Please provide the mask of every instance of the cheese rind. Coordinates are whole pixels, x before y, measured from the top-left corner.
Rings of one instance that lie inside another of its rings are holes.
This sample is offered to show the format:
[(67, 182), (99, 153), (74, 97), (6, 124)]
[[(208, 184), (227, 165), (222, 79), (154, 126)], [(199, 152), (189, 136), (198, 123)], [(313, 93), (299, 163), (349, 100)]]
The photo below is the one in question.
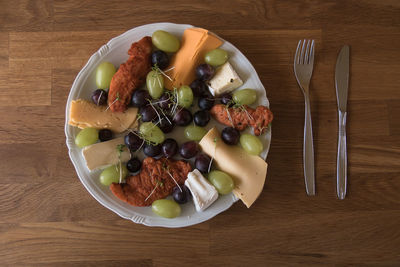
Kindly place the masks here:
[(200, 28), (189, 28), (184, 31), (181, 43), (181, 47), (175, 55), (171, 59), (170, 66), (166, 68), (171, 70), (166, 73), (172, 80), (172, 81), (165, 77), (164, 82), (166, 88), (171, 90), (175, 87), (178, 88), (183, 85), (188, 85), (195, 80), (195, 68), (202, 63), (204, 63), (204, 57), (206, 53), (222, 45), (222, 40), (207, 30)]
[(71, 101), (69, 116), (69, 124), (83, 129), (84, 128), (90, 127), (98, 129), (109, 129), (115, 132), (119, 133), (129, 129), (137, 128), (137, 118), (138, 108), (130, 108), (123, 112), (113, 112), (105, 106), (98, 106), (95, 104), (86, 100), (79, 99)]
[[(130, 153), (124, 143), (124, 137), (120, 137), (118, 138), (103, 142), (94, 144), (86, 147), (81, 151), (85, 160), (87, 166), (89, 170), (93, 170), (105, 167), (109, 165), (117, 164), (121, 159), (121, 162), (127, 162), (130, 158)], [(121, 154), (119, 157), (118, 145), (123, 145)]]
[(218, 197), (218, 193), (214, 186), (207, 182), (203, 175), (196, 169), (192, 170), (194, 171), (188, 173), (188, 176), (184, 184), (188, 187), (192, 194), (195, 207), (197, 211), (203, 211), (209, 207), (212, 203), (216, 201)]
[(238, 88), (242, 85), (243, 85), (243, 82), (232, 66), (229, 62), (226, 62), (226, 63), (219, 67), (216, 72), (212, 79), (208, 82), (210, 91), (215, 97), (224, 93), (230, 92)]
[(233, 178), (235, 185), (233, 192), (248, 208), (253, 204), (263, 190), (267, 172), (267, 164), (263, 159), (258, 156), (251, 155), (244, 151), (241, 147), (226, 145), (221, 138), (217, 128), (212, 128), (202, 139), (199, 144), (203, 151), (211, 157), (213, 157), (215, 165), (218, 169), (227, 173)]

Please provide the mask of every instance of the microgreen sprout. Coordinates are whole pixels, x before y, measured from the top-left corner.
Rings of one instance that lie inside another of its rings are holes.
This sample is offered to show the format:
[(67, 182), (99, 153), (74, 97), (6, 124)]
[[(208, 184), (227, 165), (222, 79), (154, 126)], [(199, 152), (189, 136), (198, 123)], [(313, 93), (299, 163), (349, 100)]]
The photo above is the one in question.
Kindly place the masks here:
[(97, 101), (97, 106), (99, 106), (100, 100), (102, 96), (103, 92), (103, 90), (101, 90), (100, 94)]
[(121, 155), (125, 146), (124, 144), (118, 144), (116, 147), (116, 148), (118, 155), (119, 165), (119, 169), (118, 171), (118, 167), (116, 167), (120, 177), (119, 178), (119, 183), (123, 182), (122, 181), (122, 168)]
[(107, 107), (106, 111), (114, 104), (118, 101), (120, 100), (119, 92), (117, 92), (117, 96), (113, 102), (111, 103), (112, 104)]
[(213, 140), (214, 144), (215, 144), (214, 148), (214, 152), (210, 161), (208, 168), (208, 172), (210, 172), (211, 168), (216, 152), (218, 138), (216, 136)]
[(171, 174), (168, 169), (167, 167), (166, 171), (175, 183), (178, 187), (181, 192), (183, 192), (180, 186), (174, 178), (172, 174)]
[(158, 113), (156, 106), (155, 108), (153, 104), (149, 99), (148, 101), (150, 105), (156, 113), (158, 117), (159, 121), (157, 122), (161, 123), (161, 117), (159, 113), (159, 111)]

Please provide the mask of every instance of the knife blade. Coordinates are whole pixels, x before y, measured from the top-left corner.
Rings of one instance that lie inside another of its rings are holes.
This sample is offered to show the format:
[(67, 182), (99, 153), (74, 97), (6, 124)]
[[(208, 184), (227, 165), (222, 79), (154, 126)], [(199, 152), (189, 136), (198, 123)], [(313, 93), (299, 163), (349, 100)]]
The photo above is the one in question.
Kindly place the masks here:
[(339, 125), (338, 144), (337, 167), (337, 195), (339, 199), (344, 199), (346, 195), (347, 187), (347, 152), (346, 129), (347, 107), (348, 89), (349, 81), (349, 77), (350, 49), (348, 45), (344, 45), (341, 49), (337, 58), (335, 74), (335, 81), (337, 101), (338, 107)]

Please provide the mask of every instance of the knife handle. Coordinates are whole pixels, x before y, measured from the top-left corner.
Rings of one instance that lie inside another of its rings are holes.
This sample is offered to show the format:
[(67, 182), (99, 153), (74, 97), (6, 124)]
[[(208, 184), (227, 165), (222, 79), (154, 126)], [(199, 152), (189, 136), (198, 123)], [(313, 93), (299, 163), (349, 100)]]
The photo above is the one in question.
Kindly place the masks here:
[(307, 195), (315, 195), (315, 187), (314, 164), (314, 154), (313, 141), (312, 126), (310, 106), (309, 98), (308, 94), (305, 94), (305, 117), (304, 132), (303, 155), (303, 161), (304, 173), (305, 183)]
[(346, 122), (347, 112), (343, 112), (339, 110), (339, 129), (338, 144), (337, 167), (337, 195), (339, 199), (344, 199), (346, 195), (347, 181), (347, 155), (346, 132)]

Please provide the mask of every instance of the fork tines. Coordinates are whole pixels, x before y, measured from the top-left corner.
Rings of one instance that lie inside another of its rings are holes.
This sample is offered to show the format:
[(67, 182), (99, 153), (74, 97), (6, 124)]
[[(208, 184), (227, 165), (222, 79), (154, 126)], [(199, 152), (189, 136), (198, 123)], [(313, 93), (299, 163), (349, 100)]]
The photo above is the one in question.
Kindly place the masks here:
[(309, 40), (303, 39), (305, 40), (299, 40), (294, 60), (295, 65), (296, 64), (308, 64), (313, 63), (314, 57), (314, 40)]

